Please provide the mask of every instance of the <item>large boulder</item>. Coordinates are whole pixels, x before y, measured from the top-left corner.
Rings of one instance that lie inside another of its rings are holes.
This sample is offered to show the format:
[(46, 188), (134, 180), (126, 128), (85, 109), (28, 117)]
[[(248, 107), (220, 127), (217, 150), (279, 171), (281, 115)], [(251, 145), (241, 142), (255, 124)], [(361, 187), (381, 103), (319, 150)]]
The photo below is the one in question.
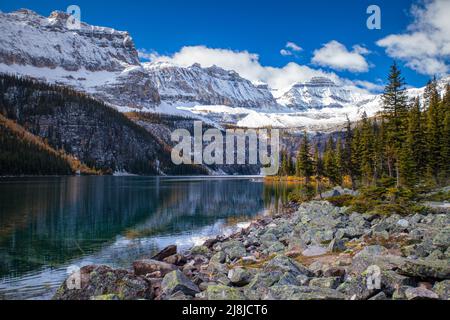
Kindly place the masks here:
[(167, 296), (170, 296), (179, 291), (186, 295), (193, 296), (200, 292), (199, 288), (181, 272), (178, 269), (167, 274), (163, 279), (161, 285), (162, 292)]
[[(138, 299), (152, 299), (154, 295), (153, 289), (150, 283), (143, 278), (132, 274), (125, 270), (116, 270), (106, 266), (98, 266), (93, 265), (84, 267), (77, 273), (72, 275), (63, 283), (52, 299), (59, 300), (70, 300), (111, 299), (131, 300)], [(79, 282), (75, 281), (75, 288), (70, 281), (74, 277), (79, 277)]]
[(419, 278), (424, 279), (430, 279), (445, 280), (450, 279), (450, 264), (445, 260), (406, 260), (399, 268), (399, 273), (403, 274), (407, 276)]
[(294, 260), (284, 255), (278, 255), (269, 261), (264, 265), (263, 270), (266, 272), (276, 271), (284, 273), (288, 272), (295, 276), (301, 275), (305, 275), (310, 276), (312, 275), (310, 271), (304, 266), (298, 263)]
[(238, 286), (244, 286), (250, 283), (252, 276), (250, 272), (243, 268), (235, 268), (228, 271), (228, 277), (233, 285)]

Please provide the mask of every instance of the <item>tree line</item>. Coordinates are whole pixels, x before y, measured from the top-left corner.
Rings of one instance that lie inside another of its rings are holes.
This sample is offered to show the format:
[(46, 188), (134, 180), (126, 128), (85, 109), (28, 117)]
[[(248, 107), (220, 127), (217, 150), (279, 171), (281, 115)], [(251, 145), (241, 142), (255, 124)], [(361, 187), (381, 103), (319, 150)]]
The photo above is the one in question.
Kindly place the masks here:
[(304, 133), (295, 161), (286, 151), (282, 151), (280, 175), (285, 176), (295, 175), (304, 178), (307, 184), (313, 177), (318, 181), (325, 178), (333, 185), (342, 185), (345, 179), (355, 189), (364, 186), (376, 186), (382, 179), (391, 181), (398, 188), (404, 187), (409, 188), (422, 184), (437, 186), (448, 184), (450, 176), (450, 84), (446, 85), (444, 95), (440, 96), (437, 79), (433, 79), (427, 84), (423, 99), (416, 97), (410, 100), (406, 93), (406, 84), (398, 66), (395, 62), (391, 67), (386, 87), (382, 96), (383, 109), (371, 119), (364, 113), (361, 120), (353, 125), (348, 119), (345, 131), (336, 139), (330, 136), (323, 149), (320, 149), (318, 144), (312, 146), (308, 134)]

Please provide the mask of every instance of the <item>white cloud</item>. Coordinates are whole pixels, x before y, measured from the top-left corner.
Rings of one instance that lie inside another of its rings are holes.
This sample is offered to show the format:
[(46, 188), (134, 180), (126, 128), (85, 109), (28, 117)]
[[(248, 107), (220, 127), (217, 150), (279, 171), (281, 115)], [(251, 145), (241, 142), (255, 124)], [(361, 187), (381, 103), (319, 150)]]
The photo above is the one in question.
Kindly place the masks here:
[(293, 42), (287, 42), (285, 47), (292, 50), (293, 51), (299, 52), (303, 50), (302, 48), (295, 43)]
[(280, 50), (280, 54), (283, 56), (296, 56), (296, 54), (294, 54), (303, 50), (300, 46), (293, 42), (287, 42), (284, 48)]
[(148, 61), (152, 60), (155, 54), (156, 53), (148, 52), (147, 50), (143, 49), (137, 49), (138, 55), (141, 60), (146, 60)]
[(411, 12), (414, 18), (413, 22), (409, 25), (404, 33), (390, 35), (378, 41), (377, 45), (385, 48), (388, 55), (394, 58), (404, 61), (408, 67), (422, 74), (429, 75), (443, 75), (449, 72), (450, 68), (449, 62), (450, 56), (450, 20), (449, 16), (450, 8), (450, 1), (446, 0), (425, 0), (416, 5), (412, 5)]
[(336, 70), (347, 70), (353, 72), (366, 72), (369, 70), (369, 66), (364, 56), (362, 56), (370, 52), (365, 48), (358, 45), (354, 46), (352, 51), (350, 51), (342, 44), (334, 40), (327, 43), (321, 48), (314, 51), (314, 55), (311, 61), (314, 64), (329, 67)]
[(280, 52), (281, 55), (286, 56), (291, 56), (293, 55), (291, 51), (290, 53), (290, 51), (285, 49), (281, 49)]
[(219, 49), (209, 48), (205, 46), (187, 46), (170, 56), (163, 56), (156, 53), (150, 54), (152, 62), (156, 62), (165, 61), (177, 65), (187, 67), (192, 65), (197, 62), (204, 67), (209, 67), (215, 65), (228, 70), (233, 70), (239, 73), (243, 77), (253, 82), (265, 82), (272, 88), (281, 91), (287, 89), (294, 84), (298, 82), (305, 82), (316, 76), (323, 76), (328, 78), (337, 83), (356, 86), (352, 81), (341, 78), (334, 73), (291, 62), (282, 67), (263, 66), (260, 63), (258, 55), (247, 51), (235, 51), (227, 49)]

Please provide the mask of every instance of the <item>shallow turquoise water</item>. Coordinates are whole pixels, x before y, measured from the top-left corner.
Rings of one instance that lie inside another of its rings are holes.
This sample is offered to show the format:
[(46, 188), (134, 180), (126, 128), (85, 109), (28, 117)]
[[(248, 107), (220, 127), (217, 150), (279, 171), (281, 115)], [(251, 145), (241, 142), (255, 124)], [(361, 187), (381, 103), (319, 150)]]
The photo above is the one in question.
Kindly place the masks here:
[(129, 268), (133, 260), (146, 256), (150, 256), (168, 244), (176, 244), (183, 250), (213, 235), (231, 232), (241, 223), (249, 221), (257, 215), (271, 214), (278, 210), (280, 199), (279, 191), (265, 185), (261, 179), (252, 177), (223, 177), (219, 178), (199, 177), (47, 177), (43, 178), (0, 178), (0, 299), (49, 299), (67, 275), (67, 268), (94, 263)]

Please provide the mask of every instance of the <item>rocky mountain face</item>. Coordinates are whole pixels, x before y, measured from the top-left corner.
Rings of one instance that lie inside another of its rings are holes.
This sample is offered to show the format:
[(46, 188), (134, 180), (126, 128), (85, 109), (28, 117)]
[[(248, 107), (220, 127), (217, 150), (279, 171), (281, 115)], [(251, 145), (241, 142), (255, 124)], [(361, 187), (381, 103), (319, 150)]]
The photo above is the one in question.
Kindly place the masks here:
[(276, 106), (277, 104), (268, 87), (263, 85), (256, 86), (249, 81), (243, 78), (234, 71), (228, 71), (216, 66), (206, 68), (202, 68), (199, 64), (195, 64), (189, 67), (182, 67), (164, 62), (157, 62), (153, 63), (145, 63), (144, 67), (150, 76), (160, 95), (162, 101), (171, 104), (176, 104), (195, 103), (205, 105), (221, 105), (251, 108), (268, 108)]
[(280, 104), (299, 111), (311, 109), (334, 108), (341, 108), (350, 105), (356, 105), (364, 103), (374, 99), (376, 97), (369, 95), (365, 95), (357, 93), (336, 84), (327, 78), (321, 77), (314, 77), (308, 82), (295, 84), (284, 94), (277, 100)]
[(139, 109), (153, 107), (160, 102), (158, 92), (141, 65), (132, 39), (128, 33), (104, 27), (95, 27), (82, 22), (79, 29), (68, 29), (68, 14), (60, 12), (53, 12), (48, 18), (39, 15), (32, 11), (25, 9), (10, 13), (0, 13), (0, 72), (30, 76), (53, 83), (66, 85), (87, 93), (99, 98), (108, 103), (119, 106)]

